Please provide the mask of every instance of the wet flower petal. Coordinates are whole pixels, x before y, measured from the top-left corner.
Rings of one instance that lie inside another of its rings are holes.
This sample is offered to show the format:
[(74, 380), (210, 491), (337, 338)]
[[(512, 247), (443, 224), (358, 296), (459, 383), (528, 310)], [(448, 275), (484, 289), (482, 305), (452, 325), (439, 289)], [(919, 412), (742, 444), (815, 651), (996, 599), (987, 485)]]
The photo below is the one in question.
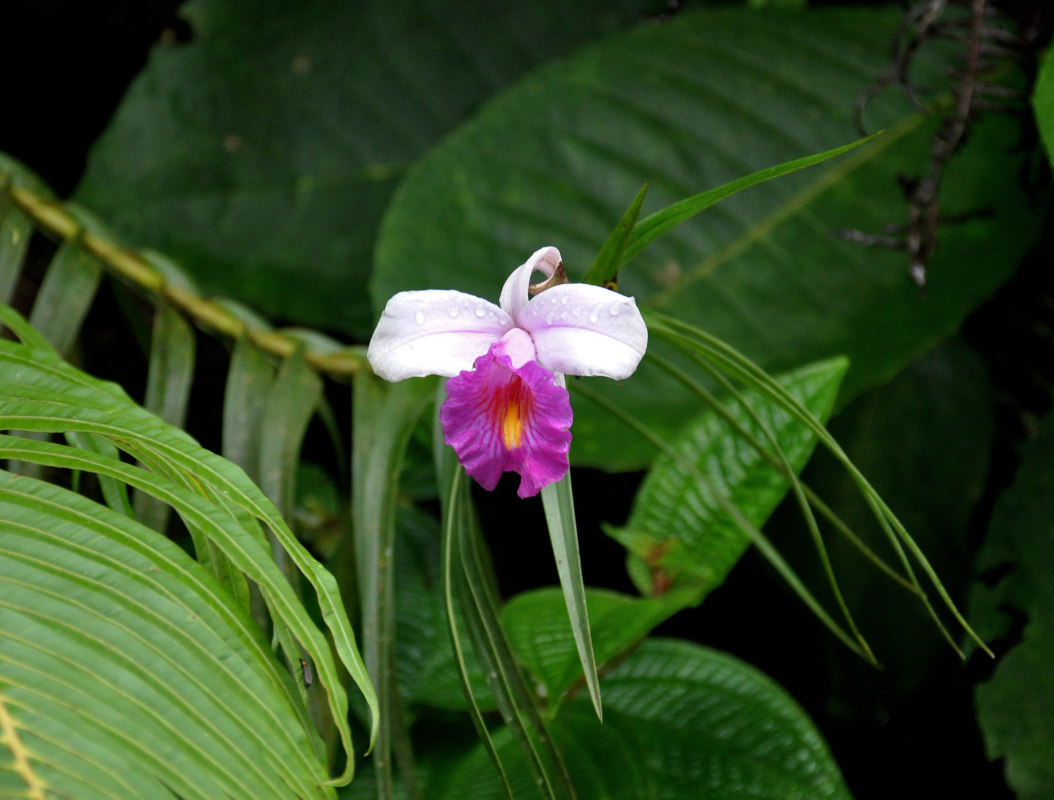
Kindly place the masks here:
[(468, 294), (451, 290), (423, 290), (398, 293), (389, 300), (369, 344), (367, 357), (374, 371), (382, 378), (391, 381), (427, 375), (453, 376), (470, 367), (475, 359), (486, 352), (513, 324), (511, 317), (494, 304)]
[(494, 489), (503, 471), (514, 471), (521, 475), (519, 497), (533, 496), (544, 486), (562, 478), (567, 471), (572, 413), (567, 390), (556, 383), (553, 374), (532, 360), (514, 368), (512, 358), (505, 351), (505, 343), (499, 343), (475, 361), (474, 370), (463, 372), (447, 381), (448, 397), (439, 411), (446, 442), (453, 448), (466, 472), (488, 490)]
[(635, 371), (647, 348), (647, 328), (633, 299), (604, 288), (585, 284), (564, 284), (549, 289), (529, 301), (516, 316), (515, 323), (530, 334), (536, 348), (538, 363), (555, 372), (583, 376), (601, 376), (622, 380)]

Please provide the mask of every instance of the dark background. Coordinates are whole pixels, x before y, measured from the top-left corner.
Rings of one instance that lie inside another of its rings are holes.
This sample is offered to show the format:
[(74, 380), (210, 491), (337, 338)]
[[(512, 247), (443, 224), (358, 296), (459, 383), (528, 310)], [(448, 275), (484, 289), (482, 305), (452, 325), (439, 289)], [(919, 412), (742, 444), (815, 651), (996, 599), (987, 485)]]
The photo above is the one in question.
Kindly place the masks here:
[[(892, 797), (949, 797), (1012, 798), (1002, 776), (1002, 763), (987, 761), (973, 710), (972, 686), (992, 673), (993, 662), (975, 655), (963, 665), (949, 649), (940, 651), (908, 692), (898, 674), (874, 670), (841, 649), (753, 550), (701, 608), (683, 612), (656, 631), (729, 651), (768, 673), (800, 701), (824, 733), (857, 800)], [(144, 65), (151, 46), (162, 37), (185, 40), (194, 34), (178, 15), (178, 0), (18, 0), (5, 6), (5, 45), (0, 50), (0, 74), (5, 75), (0, 116), (0, 150), (24, 161), (63, 197), (74, 188), (83, 170), (88, 149), (106, 125), (129, 83)], [(996, 438), (993, 442), (986, 494), (971, 523), (971, 535), (979, 545), (993, 500), (1014, 476), (1017, 446), (1026, 439), (1033, 420), (1049, 411), (1054, 368), (1054, 281), (1050, 278), (1054, 254), (1049, 225), (1045, 243), (1027, 259), (1016, 277), (965, 324), (966, 339), (988, 364), (996, 396)], [(573, 477), (582, 497), (601, 498), (596, 507), (579, 507), (587, 584), (633, 592), (625, 573), (623, 548), (600, 532), (600, 522), (623, 523), (641, 475), (610, 475), (580, 469)], [(514, 499), (515, 480), (508, 479), (492, 494), (477, 492), (484, 524), (501, 519), (504, 535), (490, 539), (503, 593), (508, 596), (530, 587), (557, 583), (550, 555), (531, 538), (543, 524), (540, 504), (522, 504), (523, 513), (511, 523), (501, 513)], [(145, 357), (134, 342), (112, 297), (103, 291), (86, 327), (90, 371), (120, 380), (135, 394), (145, 375)], [(201, 342), (198, 383), (216, 383), (217, 392), (197, 392), (216, 398), (226, 367), (222, 347)], [(1008, 4), (1011, 11), (1035, 26), (1037, 41), (1049, 35), (1050, 9), (1040, 0)], [(194, 404), (191, 413), (193, 431), (206, 446), (216, 446), (218, 413)], [(831, 686), (835, 675), (868, 688), (857, 708), (836, 707)], [(943, 565), (954, 574), (971, 576), (971, 563)], [(344, 387), (335, 387), (334, 402), (347, 403)], [(994, 645), (998, 652), (1012, 644), (1014, 635)]]

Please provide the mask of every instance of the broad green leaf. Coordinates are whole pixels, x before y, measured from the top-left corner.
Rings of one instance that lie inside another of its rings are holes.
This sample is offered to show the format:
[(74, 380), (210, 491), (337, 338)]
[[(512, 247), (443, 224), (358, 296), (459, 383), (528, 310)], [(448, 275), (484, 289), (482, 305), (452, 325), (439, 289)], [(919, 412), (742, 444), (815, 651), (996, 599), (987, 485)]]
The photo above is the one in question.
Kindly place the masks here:
[[(640, 489), (627, 525), (606, 531), (631, 551), (631, 575), (644, 595), (661, 594), (673, 587), (695, 589), (697, 602), (720, 584), (748, 547), (750, 540), (715, 495), (724, 495), (754, 527), (760, 527), (786, 493), (791, 483), (715, 410), (708, 410), (695, 419), (672, 443), (675, 455), (660, 454)], [(778, 377), (779, 383), (822, 422), (830, 415), (848, 365), (844, 359), (834, 359), (804, 367)], [(786, 411), (761, 398), (756, 392), (745, 390), (742, 397), (779, 444), (794, 472), (800, 471), (816, 446), (816, 435)], [(730, 398), (723, 403), (727, 414), (759, 442), (766, 443), (764, 432), (739, 401)], [(708, 484), (699, 483), (696, 473), (708, 476)]]
[(47, 796), (131, 798), (185, 797), (323, 798), (335, 796), (322, 786), (328, 775), (292, 691), (290, 676), (278, 665), (256, 625), (216, 581), (174, 544), (129, 518), (55, 486), (0, 471), (0, 697), (0, 714), (14, 724), (4, 741), (1, 774), (11, 776), (11, 758), (25, 757), (28, 772), (47, 788)]
[[(151, 469), (143, 469), (99, 452), (71, 448), (45, 442), (3, 437), (0, 456), (51, 466), (93, 472), (147, 492), (173, 506), (190, 529), (209, 541), (241, 572), (259, 586), (276, 624), (290, 631), (311, 658), (346, 752), (351, 752), (351, 732), (347, 722), (347, 699), (336, 662), (346, 668), (369, 704), (376, 725), (375, 698), (359, 654), (335, 579), (298, 542), (275, 508), (238, 467), (201, 448), (193, 439), (134, 404), (117, 386), (93, 379), (57, 359), (54, 354), (0, 341), (0, 428), (46, 433), (81, 433), (102, 436)], [(259, 527), (262, 523), (311, 587), (332, 644), (317, 627), (274, 561), (272, 553)], [(337, 781), (349, 781), (354, 762), (348, 758), (346, 771)]]
[(1048, 50), (1044, 57), (1036, 81), (1032, 101), (1035, 115), (1041, 138), (1045, 147), (1049, 161), (1054, 165), (1054, 51)]
[[(636, 800), (653, 796), (670, 800), (695, 800), (702, 796), (719, 800), (755, 800), (759, 798), (850, 799), (849, 793), (825, 743), (801, 708), (778, 686), (756, 670), (727, 655), (683, 642), (650, 639), (603, 679), (606, 718), (601, 726), (585, 698), (566, 703), (552, 724), (554, 739), (564, 754), (577, 795), (592, 800)], [(485, 800), (501, 796), (484, 755), (478, 750), (443, 774), (438, 799)], [(526, 772), (509, 774), (516, 798), (538, 797)], [(508, 737), (497, 736), (499, 752), (505, 756), (513, 749)]]
[(567, 8), (556, 4), (511, 5), (500, 0), (415, 0), (394, 4), (384, 0), (266, 0), (192, 0), (179, 9), (194, 34), (189, 44), (157, 46), (91, 155), (77, 198), (107, 219), (133, 244), (157, 248), (177, 258), (199, 279), (206, 292), (227, 294), (254, 306), (270, 316), (367, 337), (373, 322), (366, 294), (376, 227), (394, 189), (410, 165), (497, 89), (510, 84), (532, 66), (665, 8), (662, 0), (588, 0)]
[[(508, 637), (519, 658), (540, 684), (539, 690), (552, 706), (560, 705), (562, 695), (570, 689), (581, 690), (584, 679), (575, 641), (561, 593), (556, 588), (546, 588), (523, 593), (511, 599), (503, 609), (502, 618)], [(639, 642), (659, 624), (689, 603), (689, 599), (672, 592), (653, 598), (636, 598), (604, 590), (590, 589), (585, 592), (597, 665), (601, 669)]]
[[(537, 70), (495, 98), (415, 166), (393, 199), (380, 230), (371, 293), (376, 312), (398, 290), (450, 287), (493, 300), (509, 272), (543, 243), (559, 246), (571, 280), (580, 279), (643, 182), (650, 187), (642, 216), (762, 169), (850, 143), (859, 137), (853, 117), (857, 96), (886, 71), (900, 16), (898, 9), (826, 8), (761, 12), (738, 6), (682, 13), (663, 25), (642, 26), (580, 51), (575, 57)], [(773, 372), (841, 353), (850, 358), (846, 398), (887, 379), (959, 325), (964, 316), (1006, 278), (1037, 229), (1016, 182), (1017, 160), (1007, 151), (1016, 137), (1015, 122), (995, 116), (979, 123), (944, 175), (942, 214), (986, 211), (942, 228), (925, 301), (910, 280), (905, 253), (865, 247), (837, 236), (843, 228), (879, 232), (908, 218), (899, 177), (925, 173), (938, 117), (914, 108), (900, 89), (889, 89), (870, 103), (865, 122), (883, 135), (843, 156), (729, 197), (647, 247), (619, 276), (620, 289), (642, 304), (710, 331)], [(674, 382), (647, 363), (625, 382), (591, 381), (589, 386), (669, 437), (698, 412), (698, 404)], [(574, 461), (609, 469), (640, 468), (655, 454), (651, 444), (624, 435), (621, 425), (590, 403), (576, 403)], [(946, 87), (947, 51), (926, 47), (912, 63), (918, 86)]]
[(991, 679), (977, 686), (975, 693), (978, 716), (990, 759), (1003, 759), (1007, 782), (1022, 800), (1040, 800), (1054, 795), (1054, 765), (1049, 757), (1054, 747), (1054, 587), (1050, 579), (1050, 566), (1054, 561), (1054, 528), (1050, 513), (1050, 494), (1054, 481), (1054, 428), (1049, 417), (1042, 423), (1037, 438), (1026, 447), (1016, 479), (995, 507), (979, 568), (1004, 577), (992, 586), (979, 585), (975, 588), (974, 615), (987, 635), (1004, 637), (1012, 632), (1012, 612), (1024, 615), (1024, 626), (1008, 651), (1003, 655)]
[(18, 340), (31, 348), (43, 351), (51, 355), (58, 355), (51, 343), (33, 327), (29, 325), (25, 318), (11, 307), (6, 305), (0, 305), (0, 322), (13, 333)]

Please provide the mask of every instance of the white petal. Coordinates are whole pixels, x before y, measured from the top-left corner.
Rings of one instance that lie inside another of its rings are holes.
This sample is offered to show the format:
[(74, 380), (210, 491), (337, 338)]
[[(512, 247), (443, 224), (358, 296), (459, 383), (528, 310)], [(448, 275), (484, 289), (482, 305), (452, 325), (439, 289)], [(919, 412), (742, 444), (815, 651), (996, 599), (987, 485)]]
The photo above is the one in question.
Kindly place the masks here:
[(492, 303), (465, 293), (449, 290), (423, 290), (398, 293), (389, 300), (369, 344), (367, 357), (376, 374), (390, 382), (427, 375), (455, 376), (462, 370), (471, 369), (476, 358), (485, 353), (512, 325), (512, 318)]
[(575, 375), (609, 377), (615, 379), (624, 379), (634, 372), (645, 352), (648, 339), (647, 328), (633, 298), (596, 286), (584, 284), (563, 284), (546, 290), (532, 299), (521, 311), (516, 320), (517, 324), (528, 331), (535, 343), (538, 363), (552, 371)]
[(515, 318), (528, 301), (528, 290), (533, 281), (531, 279), (534, 272), (538, 271), (544, 274), (546, 278), (550, 278), (562, 260), (559, 250), (555, 247), (549, 246), (536, 250), (529, 259), (512, 273), (506, 281), (500, 295), (500, 307)]

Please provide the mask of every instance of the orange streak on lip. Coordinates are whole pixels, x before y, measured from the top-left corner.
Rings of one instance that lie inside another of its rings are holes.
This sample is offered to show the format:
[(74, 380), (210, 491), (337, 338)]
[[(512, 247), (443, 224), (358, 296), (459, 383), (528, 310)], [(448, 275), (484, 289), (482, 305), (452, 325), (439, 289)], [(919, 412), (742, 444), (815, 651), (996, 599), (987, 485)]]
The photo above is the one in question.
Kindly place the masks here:
[(504, 446), (508, 451), (521, 447), (530, 413), (532, 397), (529, 389), (519, 376), (513, 374), (508, 382), (493, 394), (487, 408), (489, 418), (494, 428), (500, 429)]

